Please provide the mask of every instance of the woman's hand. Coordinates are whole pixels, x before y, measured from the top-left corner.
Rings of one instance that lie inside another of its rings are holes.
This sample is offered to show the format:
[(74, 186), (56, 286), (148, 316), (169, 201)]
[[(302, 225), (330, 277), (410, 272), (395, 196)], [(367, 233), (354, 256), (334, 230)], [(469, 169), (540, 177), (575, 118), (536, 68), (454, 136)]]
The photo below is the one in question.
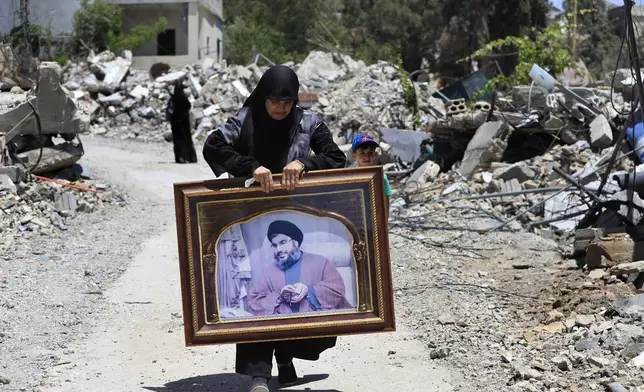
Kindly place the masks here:
[(253, 177), (255, 181), (259, 182), (263, 191), (267, 193), (272, 191), (274, 189), (274, 185), (271, 171), (264, 167), (258, 167), (253, 173)]
[(298, 161), (293, 161), (283, 168), (281, 184), (288, 190), (294, 190), (298, 184), (301, 176), (304, 170), (304, 165)]

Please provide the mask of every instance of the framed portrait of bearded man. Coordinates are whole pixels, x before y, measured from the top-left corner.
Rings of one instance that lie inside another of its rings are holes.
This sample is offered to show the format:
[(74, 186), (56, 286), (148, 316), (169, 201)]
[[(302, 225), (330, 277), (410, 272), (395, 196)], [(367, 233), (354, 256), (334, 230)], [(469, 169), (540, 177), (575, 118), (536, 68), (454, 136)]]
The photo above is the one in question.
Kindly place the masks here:
[[(185, 337), (186, 345), (254, 342), (394, 331), (395, 325), (387, 226), (385, 212), (383, 171), (381, 167), (330, 170), (306, 173), (295, 190), (289, 191), (278, 185), (271, 193), (264, 193), (258, 184), (247, 186), (242, 178), (174, 184)], [(279, 174), (273, 178), (279, 184)]]

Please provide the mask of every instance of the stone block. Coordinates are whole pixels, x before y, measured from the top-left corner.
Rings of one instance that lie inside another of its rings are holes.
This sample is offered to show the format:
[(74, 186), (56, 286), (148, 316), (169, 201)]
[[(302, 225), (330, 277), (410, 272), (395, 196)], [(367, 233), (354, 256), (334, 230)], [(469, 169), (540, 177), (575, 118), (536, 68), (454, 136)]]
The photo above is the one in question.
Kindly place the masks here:
[(0, 175), (6, 175), (13, 183), (17, 183), (22, 181), (26, 181), (27, 177), (27, 173), (23, 167), (19, 166), (0, 166)]
[(429, 182), (433, 180), (437, 177), (440, 172), (440, 167), (435, 162), (431, 161), (427, 161), (416, 170), (406, 182), (405, 185), (404, 191), (408, 193), (414, 192), (420, 190)]
[(590, 143), (592, 147), (601, 149), (609, 147), (612, 143), (613, 139), (612, 129), (608, 121), (604, 115), (599, 115), (591, 122), (590, 127)]
[(0, 190), (8, 190), (13, 193), (17, 193), (17, 188), (16, 186), (9, 176), (5, 174), (0, 174)]
[(147, 98), (149, 95), (149, 89), (144, 87), (140, 85), (139, 85), (134, 88), (134, 89), (130, 91), (129, 96), (133, 98), (138, 99)]
[[(32, 172), (34, 174), (39, 174), (56, 171), (70, 166), (77, 162), (83, 155), (83, 149), (81, 145), (77, 145), (70, 142), (66, 142), (50, 147), (43, 147), (42, 157), (38, 165)], [(18, 154), (17, 157), (23, 161), (28, 167), (32, 167), (38, 160), (41, 149), (35, 149)]]
[(161, 76), (156, 79), (156, 82), (160, 83), (173, 84), (177, 81), (181, 80), (182, 79), (186, 76), (186, 73), (182, 71), (178, 71)]
[(78, 204), (76, 196), (69, 192), (63, 192), (55, 195), (55, 212), (65, 212), (72, 213), (76, 212)]
[(535, 173), (527, 164), (523, 162), (519, 162), (510, 166), (506, 168), (500, 169), (493, 173), (494, 178), (503, 180), (508, 181), (515, 178), (518, 182), (522, 183), (526, 181), (531, 180), (535, 177)]
[(468, 145), (461, 164), (458, 170), (460, 174), (468, 178), (473, 174), (475, 170), (483, 165), (500, 160), (507, 145), (507, 140), (511, 133), (511, 129), (506, 122), (497, 121), (499, 122), (489, 122), (485, 123), (478, 128), (474, 136)]

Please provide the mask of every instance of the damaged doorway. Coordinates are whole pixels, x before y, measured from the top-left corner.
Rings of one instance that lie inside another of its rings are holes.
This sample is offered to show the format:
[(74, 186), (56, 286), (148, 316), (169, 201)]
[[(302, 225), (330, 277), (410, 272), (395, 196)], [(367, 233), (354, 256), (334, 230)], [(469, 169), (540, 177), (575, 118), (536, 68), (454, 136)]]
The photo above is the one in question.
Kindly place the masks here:
[(162, 56), (176, 56), (176, 33), (175, 29), (168, 29), (158, 34), (157, 39), (157, 55)]

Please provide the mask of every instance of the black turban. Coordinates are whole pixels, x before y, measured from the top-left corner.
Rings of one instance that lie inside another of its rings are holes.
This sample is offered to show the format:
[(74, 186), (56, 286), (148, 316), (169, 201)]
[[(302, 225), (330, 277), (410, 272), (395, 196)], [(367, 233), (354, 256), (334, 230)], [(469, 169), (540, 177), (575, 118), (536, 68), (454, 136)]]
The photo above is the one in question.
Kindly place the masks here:
[(282, 220), (276, 220), (269, 225), (267, 236), (270, 242), (276, 235), (283, 234), (298, 242), (299, 245), (301, 245), (303, 240), (303, 234), (301, 230), (294, 224), (290, 222)]

